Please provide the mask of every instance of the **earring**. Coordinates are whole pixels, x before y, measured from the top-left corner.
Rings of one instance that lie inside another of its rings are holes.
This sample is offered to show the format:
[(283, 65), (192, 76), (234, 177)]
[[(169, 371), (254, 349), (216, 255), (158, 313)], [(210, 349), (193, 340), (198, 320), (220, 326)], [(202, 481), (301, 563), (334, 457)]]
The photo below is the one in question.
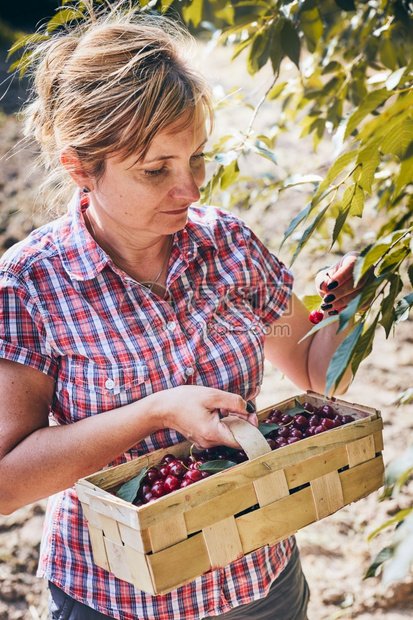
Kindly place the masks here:
[(90, 191), (91, 190), (87, 187), (85, 185), (82, 189), (82, 192), (85, 193), (89, 193)]

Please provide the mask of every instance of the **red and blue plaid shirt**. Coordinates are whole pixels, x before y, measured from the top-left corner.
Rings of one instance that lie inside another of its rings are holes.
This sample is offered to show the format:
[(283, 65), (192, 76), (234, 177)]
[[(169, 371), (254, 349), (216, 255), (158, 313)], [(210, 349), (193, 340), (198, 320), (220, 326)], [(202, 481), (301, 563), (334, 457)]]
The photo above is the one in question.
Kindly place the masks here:
[[(155, 392), (184, 384), (205, 385), (240, 394), (245, 400), (252, 400), (258, 394), (263, 377), (263, 346), (266, 328), (277, 320), (284, 310), (292, 290), (292, 275), (259, 241), (246, 225), (230, 213), (211, 207), (190, 209), (187, 225), (175, 234), (168, 269), (166, 300), (162, 300), (118, 268), (90, 236), (83, 219), (83, 212), (87, 207), (87, 197), (76, 194), (66, 215), (32, 233), (29, 237), (6, 252), (0, 263), (0, 321), (2, 332), (0, 355), (4, 358), (31, 366), (51, 376), (56, 382), (51, 414), (58, 424), (69, 424), (103, 411), (114, 409)], [(289, 559), (293, 538), (257, 551), (222, 569), (212, 571), (167, 595), (152, 597), (93, 564), (88, 531), (75, 490), (71, 488), (49, 498), (38, 575), (49, 579), (76, 599), (105, 614), (123, 620), (145, 619), (186, 620), (218, 615), (264, 596)], [(118, 458), (114, 464), (124, 462), (144, 453), (182, 441), (183, 437), (173, 430), (163, 430), (152, 435)]]

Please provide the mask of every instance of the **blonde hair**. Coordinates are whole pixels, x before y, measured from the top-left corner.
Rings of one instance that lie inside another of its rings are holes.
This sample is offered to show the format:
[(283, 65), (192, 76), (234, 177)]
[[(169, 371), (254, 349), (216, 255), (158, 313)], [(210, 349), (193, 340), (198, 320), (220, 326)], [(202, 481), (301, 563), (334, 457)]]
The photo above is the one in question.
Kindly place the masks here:
[(188, 43), (193, 43), (192, 37), (176, 23), (162, 16), (144, 15), (129, 10), (127, 13), (111, 12), (78, 25), (71, 31), (56, 34), (35, 50), (37, 59), (33, 73), (33, 99), (25, 111), (25, 134), (35, 138), (40, 145), (44, 165), (52, 173), (61, 168), (60, 153), (67, 146), (75, 149), (85, 169), (97, 179), (104, 173), (106, 158), (115, 154), (123, 158), (135, 155), (137, 160), (144, 157), (155, 135), (180, 119), (185, 118), (186, 126), (201, 113), (212, 122), (212, 100), (209, 86), (203, 76), (192, 68), (189, 58)]

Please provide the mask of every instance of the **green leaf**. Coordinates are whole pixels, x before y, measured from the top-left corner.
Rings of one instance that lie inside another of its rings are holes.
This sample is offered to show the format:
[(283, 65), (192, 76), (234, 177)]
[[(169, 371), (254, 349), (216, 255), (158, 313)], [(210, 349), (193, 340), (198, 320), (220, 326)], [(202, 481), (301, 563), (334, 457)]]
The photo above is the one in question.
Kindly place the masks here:
[(379, 316), (379, 313), (378, 313), (368, 328), (364, 330), (357, 344), (354, 352), (352, 358), (351, 367), (353, 375), (355, 375), (362, 361), (368, 357), (372, 351), (374, 338)]
[(379, 570), (382, 566), (384, 562), (388, 561), (392, 556), (393, 552), (392, 547), (388, 546), (382, 549), (377, 555), (369, 567), (366, 573), (363, 578), (364, 579), (375, 577), (379, 574)]
[(273, 100), (277, 98), (283, 91), (288, 84), (288, 82), (283, 82), (279, 83), (276, 83), (269, 92), (267, 96), (268, 100)]
[(300, 298), (303, 303), (309, 312), (319, 309), (321, 303), (321, 299), (319, 295), (306, 295)]
[(7, 59), (8, 59), (17, 51), (23, 47), (29, 46), (30, 47), (39, 42), (50, 39), (47, 35), (38, 33), (33, 34), (25, 35), (19, 38), (11, 47), (8, 52)]
[(362, 102), (350, 116), (347, 122), (346, 129), (344, 136), (344, 141), (353, 132), (367, 115), (374, 111), (388, 99), (390, 95), (387, 89), (385, 88), (377, 90), (371, 92), (364, 98)]
[(324, 193), (330, 185), (332, 181), (336, 179), (341, 172), (354, 160), (357, 154), (357, 151), (351, 151), (341, 154), (337, 159), (330, 168), (326, 176), (322, 182), (319, 186), (313, 197), (312, 201), (312, 205), (315, 206), (325, 195)]
[(339, 319), (339, 326), (337, 332), (338, 334), (345, 329), (348, 325), (350, 321), (355, 315), (359, 307), (360, 302), (362, 295), (361, 293), (352, 300), (350, 302), (345, 309), (340, 312)]
[(218, 459), (216, 460), (212, 460), (201, 464), (198, 468), (201, 471), (206, 471), (212, 473), (216, 473), (230, 468), (236, 465), (236, 462), (222, 459), (222, 460)]
[(381, 305), (381, 309), (382, 317), (380, 323), (384, 328), (386, 333), (386, 337), (388, 337), (395, 318), (394, 309), (395, 300), (401, 291), (403, 286), (400, 276), (397, 274), (391, 274), (389, 277), (390, 285), (390, 289), (388, 294), (383, 300)]
[(306, 229), (301, 237), (297, 247), (295, 251), (290, 264), (292, 265), (306, 243), (323, 219), (330, 205), (327, 205), (314, 219), (310, 226)]
[(338, 322), (339, 318), (339, 316), (334, 316), (326, 318), (325, 318), (319, 323), (315, 325), (302, 337), (298, 343), (299, 344), (307, 338), (314, 335), (317, 332), (321, 329), (332, 323), (337, 322)]
[(385, 237), (380, 239), (375, 243), (368, 246), (362, 250), (354, 266), (353, 273), (355, 284), (357, 284), (370, 267), (374, 266), (378, 262), (379, 262), (393, 245), (397, 244), (398, 240), (402, 241), (407, 230), (396, 230)]
[(393, 130), (390, 134), (389, 132), (381, 145), (381, 150), (383, 154), (392, 154), (402, 160), (413, 142), (413, 118), (404, 118)]
[(303, 10), (300, 14), (300, 26), (306, 38), (308, 48), (310, 52), (314, 52), (317, 45), (323, 34), (323, 25), (318, 8), (317, 7), (307, 10)]
[(280, 428), (280, 424), (270, 423), (260, 423), (258, 426), (258, 430), (265, 436), (269, 434), (271, 432)]
[(116, 496), (128, 502), (132, 503), (135, 499), (142, 481), (147, 472), (148, 468), (145, 466), (138, 475), (133, 478), (122, 485), (116, 494)]
[(363, 330), (364, 322), (360, 321), (352, 330), (339, 346), (333, 356), (329, 365), (326, 376), (326, 388), (325, 393), (328, 394), (332, 388), (337, 386), (344, 374), (350, 362), (354, 350), (358, 340)]
[(203, 10), (203, 0), (193, 0), (191, 4), (186, 6), (182, 7), (182, 15), (184, 19), (187, 24), (192, 23), (193, 27), (197, 28), (202, 20)]
[(233, 160), (229, 165), (225, 167), (222, 173), (220, 181), (220, 186), (222, 190), (226, 190), (234, 183), (238, 176), (240, 171), (239, 172), (238, 160)]
[(395, 71), (397, 67), (397, 55), (395, 47), (393, 41), (389, 38), (386, 37), (382, 38), (379, 52), (380, 54), (380, 58), (383, 64), (387, 67)]
[(413, 155), (405, 159), (401, 162), (399, 174), (398, 174), (395, 187), (394, 192), (395, 197), (399, 196), (405, 189), (407, 185), (411, 183), (412, 181), (413, 159)]
[(288, 177), (283, 183), (282, 188), (280, 188), (280, 191), (284, 190), (284, 189), (310, 183), (317, 185), (324, 179), (320, 175), (312, 174), (303, 175), (299, 174), (295, 174)]
[(375, 173), (379, 165), (380, 161), (379, 141), (376, 141), (359, 151), (358, 157), (356, 163), (361, 165), (361, 173), (358, 180), (358, 184), (371, 195), (372, 191), (372, 185)]
[(76, 19), (83, 18), (83, 11), (76, 9), (68, 8), (59, 10), (48, 22), (46, 30), (49, 35), (53, 31), (60, 26), (64, 25), (71, 21)]
[(406, 296), (398, 302), (395, 308), (395, 325), (407, 319), (409, 314), (410, 309), (413, 305), (413, 293)]
[(281, 34), (281, 44), (282, 48), (285, 53), (292, 61), (299, 68), (300, 53), (301, 47), (300, 39), (296, 30), (292, 22), (288, 20), (286, 20), (282, 29)]
[(269, 49), (270, 37), (270, 30), (264, 30), (256, 33), (252, 41), (247, 60), (247, 68), (249, 73), (253, 75), (259, 71), (266, 63), (269, 57), (270, 47)]
[(310, 202), (299, 214), (292, 219), (285, 233), (282, 241), (280, 246), (281, 248), (286, 240), (294, 231), (299, 225), (302, 221), (306, 220), (311, 210), (312, 206)]

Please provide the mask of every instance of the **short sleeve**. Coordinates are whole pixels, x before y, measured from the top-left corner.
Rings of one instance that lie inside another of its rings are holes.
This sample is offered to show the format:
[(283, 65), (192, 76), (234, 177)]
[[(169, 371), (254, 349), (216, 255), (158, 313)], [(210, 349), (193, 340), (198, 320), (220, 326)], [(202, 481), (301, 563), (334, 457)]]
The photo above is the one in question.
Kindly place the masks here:
[(280, 318), (287, 306), (289, 300), (292, 294), (293, 284), (293, 276), (290, 270), (268, 250), (251, 230), (249, 243), (250, 251), (250, 256), (253, 266), (257, 273), (257, 282), (256, 291), (253, 302), (257, 313), (260, 317), (263, 324), (270, 325)]
[(27, 289), (26, 285), (13, 275), (3, 272), (0, 277), (0, 358), (20, 363), (29, 366), (55, 378), (57, 374), (57, 362), (48, 354), (42, 318)]

